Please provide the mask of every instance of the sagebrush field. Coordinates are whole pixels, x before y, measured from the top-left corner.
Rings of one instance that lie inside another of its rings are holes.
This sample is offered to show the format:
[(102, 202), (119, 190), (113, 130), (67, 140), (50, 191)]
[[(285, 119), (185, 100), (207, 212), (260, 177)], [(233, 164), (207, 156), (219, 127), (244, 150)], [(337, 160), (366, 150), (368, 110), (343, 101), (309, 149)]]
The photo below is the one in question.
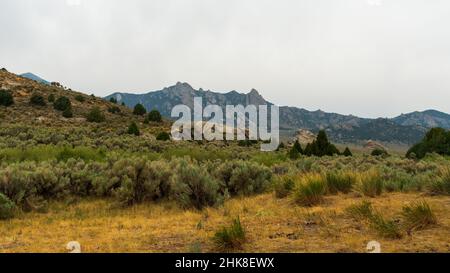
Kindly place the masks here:
[[(418, 154), (406, 156), (379, 150), (371, 153), (347, 149), (342, 153), (327, 140), (324, 131), (318, 134), (321, 141), (305, 146), (283, 144), (277, 151), (266, 153), (259, 151), (259, 143), (251, 141), (210, 142), (202, 141), (173, 142), (168, 135), (170, 123), (155, 112), (148, 115), (139, 107), (132, 110), (115, 102), (76, 93), (60, 86), (39, 84), (1, 71), (2, 86), (10, 91), (2, 93), (4, 105), (0, 107), (0, 252), (67, 252), (66, 245), (69, 241), (79, 241), (83, 252), (366, 252), (369, 241), (379, 241), (382, 252), (450, 252), (450, 162), (448, 156), (425, 152), (432, 144), (426, 143), (417, 148)], [(446, 135), (440, 131), (435, 135)]]

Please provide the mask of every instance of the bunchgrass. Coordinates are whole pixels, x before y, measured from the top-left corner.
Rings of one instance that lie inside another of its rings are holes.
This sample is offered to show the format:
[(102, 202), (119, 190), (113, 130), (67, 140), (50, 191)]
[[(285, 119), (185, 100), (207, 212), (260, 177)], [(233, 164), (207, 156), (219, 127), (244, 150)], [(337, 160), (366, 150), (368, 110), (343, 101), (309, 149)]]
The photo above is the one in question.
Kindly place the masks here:
[(360, 203), (351, 205), (351, 206), (346, 209), (347, 214), (353, 218), (357, 220), (370, 220), (374, 213), (372, 206), (372, 204), (368, 201), (365, 200)]
[(430, 226), (437, 224), (437, 220), (436, 217), (428, 203), (425, 201), (419, 201), (421, 202), (416, 202), (409, 205), (404, 206), (402, 210), (402, 215), (404, 219), (403, 226), (408, 233), (415, 230), (421, 230), (425, 229)]
[(440, 175), (437, 177), (435, 181), (431, 182), (429, 186), (428, 187), (428, 191), (430, 194), (437, 195), (450, 195), (450, 168), (445, 168), (440, 171)]
[(294, 200), (299, 204), (303, 206), (313, 206), (322, 203), (324, 200), (324, 196), (327, 190), (326, 182), (323, 176), (316, 174), (310, 174), (303, 177), (297, 185), (294, 191)]
[(326, 180), (329, 193), (334, 194), (338, 193), (339, 192), (345, 193), (349, 193), (352, 189), (356, 181), (356, 177), (350, 172), (339, 171), (335, 171), (333, 172), (328, 172), (326, 175)]
[(363, 195), (370, 197), (375, 197), (381, 195), (383, 188), (383, 179), (378, 171), (372, 170), (362, 174), (361, 178), (360, 191), (361, 191)]
[(223, 227), (218, 231), (214, 234), (213, 240), (217, 248), (223, 250), (229, 251), (232, 250), (241, 249), (243, 244), (245, 243), (246, 237), (246, 233), (244, 228), (242, 225), (239, 217), (233, 219), (232, 224), (228, 227)]
[(370, 224), (371, 228), (375, 230), (381, 237), (389, 239), (398, 239), (402, 238), (402, 235), (401, 230), (399, 224), (392, 220), (385, 219), (385, 218), (381, 213), (377, 212), (370, 217)]

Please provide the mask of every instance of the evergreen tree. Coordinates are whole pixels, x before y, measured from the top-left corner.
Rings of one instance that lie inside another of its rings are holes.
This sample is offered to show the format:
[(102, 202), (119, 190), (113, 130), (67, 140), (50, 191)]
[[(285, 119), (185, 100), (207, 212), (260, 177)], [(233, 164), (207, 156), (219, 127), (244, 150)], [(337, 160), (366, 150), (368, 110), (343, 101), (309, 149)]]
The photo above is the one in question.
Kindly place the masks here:
[(13, 105), (14, 103), (13, 97), (11, 93), (7, 91), (3, 90), (0, 90), (0, 105), (8, 107), (9, 106)]
[(141, 116), (146, 114), (146, 110), (144, 106), (141, 104), (139, 103), (135, 105), (133, 112), (133, 114), (138, 115), (140, 115)]
[(53, 105), (54, 109), (61, 111), (65, 111), (67, 108), (71, 107), (71, 103), (70, 99), (64, 96), (60, 97), (55, 101)]
[(299, 158), (302, 153), (303, 155), (303, 151), (300, 144), (298, 140), (297, 139), (289, 152), (289, 158), (294, 160)]
[(348, 147), (346, 147), (343, 153), (344, 156), (348, 157), (352, 157), (353, 155)]
[(72, 107), (70, 106), (64, 110), (62, 114), (63, 117), (68, 118), (72, 118), (73, 116)]
[(86, 117), (87, 121), (92, 122), (99, 123), (105, 121), (105, 117), (101, 111), (99, 107), (94, 107), (87, 115)]
[(150, 111), (150, 112), (147, 117), (148, 121), (153, 122), (160, 122), (162, 121), (162, 117), (159, 111), (154, 109), (155, 110)]
[(128, 134), (133, 134), (131, 135), (139, 136), (140, 134), (139, 128), (138, 127), (136, 123), (134, 122), (132, 122), (128, 128)]
[(49, 101), (47, 102), (53, 103), (55, 101), (55, 97), (54, 94), (50, 94), (47, 99)]
[(46, 106), (46, 103), (44, 97), (40, 95), (35, 93), (35, 94), (32, 95), (30, 99), (30, 104), (38, 106)]
[(111, 97), (109, 101), (112, 103), (117, 104), (117, 102), (118, 102), (116, 98), (112, 97)]

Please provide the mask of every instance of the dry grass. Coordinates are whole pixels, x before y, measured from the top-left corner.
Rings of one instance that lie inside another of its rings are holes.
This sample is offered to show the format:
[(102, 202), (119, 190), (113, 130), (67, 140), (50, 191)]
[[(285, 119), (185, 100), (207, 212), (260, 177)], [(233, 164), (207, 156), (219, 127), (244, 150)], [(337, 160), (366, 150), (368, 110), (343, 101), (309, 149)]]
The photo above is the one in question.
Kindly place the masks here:
[[(383, 252), (450, 252), (450, 196), (426, 197), (426, 201), (435, 209), (434, 213), (440, 224), (396, 240), (384, 239), (369, 227), (349, 217), (345, 210), (351, 205), (361, 201), (352, 194), (326, 197), (324, 203), (312, 208), (306, 208), (295, 205), (291, 198), (277, 199), (270, 193), (253, 197), (229, 200), (222, 208), (208, 208), (201, 211), (184, 211), (169, 203), (139, 205), (125, 209), (111, 207), (112, 202), (107, 200), (86, 200), (74, 205), (67, 205), (63, 203), (52, 203), (47, 214), (32, 213), (24, 214), (15, 219), (0, 222), (0, 252), (66, 252), (65, 246), (67, 242), (75, 240), (81, 243), (83, 252), (178, 252), (195, 251), (212, 252), (217, 251), (213, 238), (215, 233), (219, 228), (228, 225), (238, 214), (246, 232), (246, 242), (239, 251), (246, 252), (364, 252), (369, 241), (376, 240), (380, 242)], [(419, 198), (418, 194), (391, 193), (371, 200), (374, 209), (381, 211), (390, 219), (395, 219), (401, 212), (403, 206)]]

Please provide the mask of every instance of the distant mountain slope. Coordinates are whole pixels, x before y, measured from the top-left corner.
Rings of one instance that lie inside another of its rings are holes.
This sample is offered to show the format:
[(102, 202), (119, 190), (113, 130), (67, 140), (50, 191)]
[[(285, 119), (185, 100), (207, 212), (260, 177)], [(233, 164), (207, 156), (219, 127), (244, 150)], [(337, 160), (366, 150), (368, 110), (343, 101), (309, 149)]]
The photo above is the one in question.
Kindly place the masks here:
[(29, 72), (27, 73), (22, 74), (19, 76), (33, 80), (37, 82), (42, 83), (48, 85), (50, 85), (50, 82), (47, 81), (32, 73)]
[(434, 110), (429, 110), (421, 112), (415, 112), (407, 114), (403, 114), (393, 119), (397, 124), (409, 126), (410, 125), (418, 125), (426, 128), (441, 127), (446, 129), (450, 129), (450, 115), (445, 113)]
[[(420, 140), (428, 129), (435, 126), (450, 127), (450, 116), (446, 114), (435, 111), (418, 112), (400, 116), (393, 119), (371, 119), (361, 118), (351, 115), (344, 115), (319, 111), (309, 111), (301, 108), (282, 106), (280, 110), (280, 127), (282, 134), (294, 136), (299, 129), (306, 129), (315, 132), (325, 128), (333, 141), (338, 142), (358, 142), (370, 140), (374, 140), (386, 143), (397, 143), (410, 145)], [(198, 96), (203, 97), (205, 105), (216, 104), (222, 106), (240, 104), (244, 105), (253, 104), (259, 105), (272, 103), (264, 99), (255, 89), (246, 94), (233, 91), (226, 93), (218, 93), (210, 91), (196, 90), (186, 83), (176, 83), (178, 84), (160, 90), (143, 94), (115, 93), (106, 97), (107, 100), (114, 96), (119, 102), (124, 102), (127, 106), (132, 107), (138, 103), (142, 103), (148, 110), (157, 109), (166, 117), (170, 117), (171, 108), (178, 104), (184, 104), (193, 108), (193, 97)]]

